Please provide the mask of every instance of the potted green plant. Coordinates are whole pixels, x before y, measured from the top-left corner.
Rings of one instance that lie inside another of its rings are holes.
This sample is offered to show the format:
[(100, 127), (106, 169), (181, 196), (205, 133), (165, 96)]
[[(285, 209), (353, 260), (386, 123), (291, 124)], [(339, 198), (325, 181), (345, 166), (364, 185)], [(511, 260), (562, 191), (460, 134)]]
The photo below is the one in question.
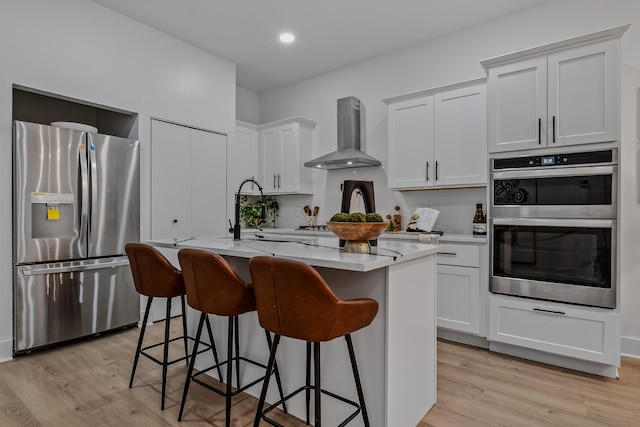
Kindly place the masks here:
[(262, 205), (264, 205), (266, 210), (266, 223), (275, 226), (275, 220), (278, 215), (279, 207), (275, 197), (268, 195), (262, 197), (258, 196), (241, 195), (240, 218), (249, 228), (261, 228), (264, 223), (261, 221)]

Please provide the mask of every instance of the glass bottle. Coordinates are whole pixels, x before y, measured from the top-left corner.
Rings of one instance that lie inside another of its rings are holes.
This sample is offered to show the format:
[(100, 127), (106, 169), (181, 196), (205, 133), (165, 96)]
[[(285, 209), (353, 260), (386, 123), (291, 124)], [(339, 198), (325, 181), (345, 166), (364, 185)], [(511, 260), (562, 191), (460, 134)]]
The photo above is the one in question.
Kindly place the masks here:
[(482, 203), (478, 203), (476, 206), (476, 211), (473, 220), (473, 236), (487, 236), (487, 230), (486, 217), (484, 213), (483, 214)]

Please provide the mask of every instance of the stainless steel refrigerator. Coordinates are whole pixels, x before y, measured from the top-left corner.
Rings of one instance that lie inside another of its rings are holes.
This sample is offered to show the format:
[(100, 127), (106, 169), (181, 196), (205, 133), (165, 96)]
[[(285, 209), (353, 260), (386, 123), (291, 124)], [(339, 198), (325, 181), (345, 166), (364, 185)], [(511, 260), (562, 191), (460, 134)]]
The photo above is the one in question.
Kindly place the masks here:
[(13, 225), (14, 325), (14, 354), (18, 355), (42, 347), (134, 324), (139, 321), (140, 305), (124, 249), (126, 243), (139, 241), (139, 142), (122, 138), (19, 121), (15, 121), (13, 128)]

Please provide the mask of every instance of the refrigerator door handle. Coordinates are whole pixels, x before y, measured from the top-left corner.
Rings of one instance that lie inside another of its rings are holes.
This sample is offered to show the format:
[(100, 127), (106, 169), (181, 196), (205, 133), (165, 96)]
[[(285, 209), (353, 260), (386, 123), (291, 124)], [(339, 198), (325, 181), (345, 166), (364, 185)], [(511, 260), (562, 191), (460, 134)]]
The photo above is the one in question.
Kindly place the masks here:
[(90, 168), (88, 180), (91, 186), (91, 206), (89, 214), (89, 223), (88, 256), (93, 256), (93, 238), (90, 237), (94, 226), (94, 216), (98, 210), (98, 201), (97, 197), (98, 193), (97, 170), (95, 146), (89, 135), (88, 137)]
[[(88, 240), (87, 230), (87, 226), (89, 211), (89, 185), (88, 174), (87, 155), (86, 144), (80, 144), (79, 159), (81, 182), (81, 192), (80, 196), (81, 200), (80, 211), (80, 226), (79, 233), (82, 246), (84, 246)], [(86, 252), (84, 256), (88, 256), (88, 252)]]
[(51, 274), (86, 271), (97, 270), (109, 268), (114, 268), (129, 265), (129, 261), (127, 257), (120, 257), (108, 262), (83, 265), (77, 265), (48, 268), (25, 268), (21, 269), (21, 274), (24, 276), (30, 276)]

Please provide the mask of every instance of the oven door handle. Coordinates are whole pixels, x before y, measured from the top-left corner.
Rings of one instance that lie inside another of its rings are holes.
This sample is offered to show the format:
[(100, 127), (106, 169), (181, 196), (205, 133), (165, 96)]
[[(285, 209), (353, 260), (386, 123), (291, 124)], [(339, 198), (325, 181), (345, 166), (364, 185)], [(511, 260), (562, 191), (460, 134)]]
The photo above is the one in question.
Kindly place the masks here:
[(573, 168), (569, 167), (560, 169), (534, 169), (511, 171), (492, 172), (493, 180), (524, 178), (555, 177), (575, 176), (614, 175), (616, 166), (610, 165), (606, 166), (580, 167)]
[(493, 218), (491, 222), (495, 225), (533, 226), (544, 226), (551, 227), (555, 226), (560, 227), (583, 228), (614, 228), (615, 220), (609, 219), (573, 219), (575, 218), (561, 219), (533, 218)]

